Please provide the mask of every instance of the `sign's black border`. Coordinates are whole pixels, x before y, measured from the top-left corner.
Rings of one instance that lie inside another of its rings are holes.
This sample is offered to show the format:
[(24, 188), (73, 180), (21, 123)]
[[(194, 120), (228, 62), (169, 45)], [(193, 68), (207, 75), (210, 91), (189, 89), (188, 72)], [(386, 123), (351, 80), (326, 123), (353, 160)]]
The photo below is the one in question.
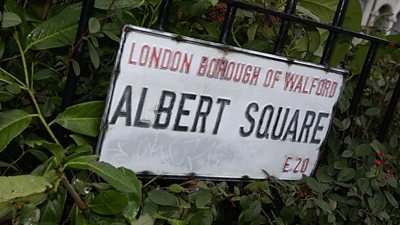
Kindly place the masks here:
[[(336, 106), (343, 92), (345, 85), (345, 81), (350, 71), (316, 64), (266, 53), (254, 51), (217, 43), (202, 40), (183, 36), (171, 33), (139, 27), (131, 25), (124, 26), (119, 48), (117, 57), (111, 77), (110, 82), (110, 87), (107, 94), (105, 107), (103, 116), (101, 121), (100, 132), (98, 139), (96, 150), (96, 154), (100, 157), (104, 136), (108, 129), (108, 123), (107, 119), (109, 114), (111, 102), (112, 99), (117, 78), (120, 72), (120, 67), (121, 59), (125, 44), (128, 34), (135, 32), (142, 33), (165, 38), (179, 42), (184, 42), (219, 49), (228, 52), (239, 53), (252, 56), (256, 56), (283, 62), (290, 64), (300, 65), (338, 74), (343, 76), (343, 84), (340, 90), (340, 94), (337, 101), (333, 106), (331, 119), (329, 123), (328, 131), (321, 145), (316, 165), (311, 173), (314, 174), (323, 153), (321, 147), (324, 146), (327, 138), (331, 129), (332, 123), (335, 113)], [(239, 182), (255, 180), (259, 180), (259, 178), (253, 178), (246, 176), (239, 178), (217, 177), (199, 176), (194, 173), (190, 173), (186, 175), (158, 175), (148, 171), (136, 173), (138, 177), (145, 178), (151, 178), (159, 176), (168, 179), (197, 179), (219, 181), (237, 181)]]

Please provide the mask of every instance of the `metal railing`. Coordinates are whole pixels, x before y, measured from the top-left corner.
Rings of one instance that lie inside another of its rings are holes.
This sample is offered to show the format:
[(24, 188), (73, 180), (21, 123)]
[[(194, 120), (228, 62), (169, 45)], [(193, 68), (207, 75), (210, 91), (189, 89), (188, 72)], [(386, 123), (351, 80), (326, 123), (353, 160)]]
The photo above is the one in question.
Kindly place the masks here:
[[(320, 62), (323, 65), (327, 65), (332, 54), (336, 39), (339, 34), (346, 35), (352, 37), (356, 37), (370, 42), (370, 46), (359, 77), (356, 88), (352, 97), (349, 111), (351, 115), (356, 115), (363, 91), (375, 57), (379, 46), (382, 45), (398, 48), (400, 48), (400, 43), (396, 43), (377, 37), (345, 29), (341, 27), (344, 19), (346, 10), (349, 0), (340, 0), (337, 7), (334, 18), (331, 25), (315, 21), (295, 15), (297, 0), (288, 0), (283, 12), (277, 11), (241, 1), (237, 0), (219, 0), (227, 5), (227, 9), (224, 20), (222, 29), (219, 40), (220, 43), (227, 44), (237, 9), (247, 10), (264, 14), (270, 16), (274, 16), (281, 19), (281, 23), (277, 39), (276, 39), (273, 53), (279, 55), (282, 53), (283, 45), (286, 39), (289, 29), (290, 23), (298, 23), (324, 29), (329, 31), (329, 33)], [(389, 128), (389, 125), (393, 118), (400, 95), (400, 79), (398, 79), (389, 104), (386, 110), (383, 121), (380, 126), (379, 132), (377, 138), (380, 142), (384, 140)], [(165, 30), (166, 22), (168, 15), (168, 10), (172, 0), (163, 0), (159, 20), (158, 29)]]
[[(230, 36), (237, 9), (241, 9), (264, 14), (270, 16), (278, 17), (281, 21), (279, 32), (274, 47), (273, 54), (281, 55), (288, 32), (291, 23), (297, 23), (327, 30), (329, 33), (320, 62), (323, 65), (327, 66), (332, 53), (338, 35), (341, 34), (351, 37), (356, 37), (370, 42), (370, 46), (354, 91), (349, 109), (350, 115), (355, 115), (361, 99), (364, 88), (379, 46), (388, 46), (396, 48), (400, 48), (400, 43), (395, 43), (381, 38), (342, 28), (341, 25), (344, 19), (347, 5), (350, 0), (340, 0), (338, 4), (332, 24), (327, 24), (315, 21), (295, 15), (297, 0), (288, 0), (283, 12), (276, 11), (249, 3), (236, 0), (219, 0), (227, 5), (227, 9), (219, 39), (220, 43), (227, 44)], [(79, 61), (85, 48), (85, 37), (88, 32), (88, 22), (93, 10), (95, 0), (84, 0), (78, 28), (75, 40), (76, 49), (73, 56), (74, 60)], [(400, 97), (400, 78), (396, 84), (378, 133), (377, 139), (380, 141), (384, 140), (396, 110), (397, 104)], [(63, 109), (72, 104), (77, 80), (76, 76), (72, 70), (68, 74), (63, 99)], [(166, 30), (170, 6), (172, 2), (171, 0), (162, 0), (160, 12), (156, 29), (161, 30)], [(0, 10), (3, 12), (5, 0), (0, 0)]]

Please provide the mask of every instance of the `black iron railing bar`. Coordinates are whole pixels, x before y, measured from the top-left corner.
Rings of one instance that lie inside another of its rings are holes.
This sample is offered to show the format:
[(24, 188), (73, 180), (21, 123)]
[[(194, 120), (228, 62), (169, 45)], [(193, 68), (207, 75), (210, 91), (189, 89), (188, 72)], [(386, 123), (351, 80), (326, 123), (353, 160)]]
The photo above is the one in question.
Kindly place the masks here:
[(373, 36), (358, 32), (348, 30), (340, 27), (336, 27), (331, 25), (318, 22), (308, 19), (291, 14), (289, 14), (282, 12), (274, 11), (274, 10), (243, 2), (236, 0), (219, 0), (222, 2), (229, 4), (233, 6), (244, 10), (255, 11), (255, 12), (267, 14), (271, 16), (275, 16), (283, 19), (298, 23), (312, 26), (327, 30), (333, 32), (341, 33), (346, 35), (355, 37), (377, 43), (387, 45), (393, 47), (400, 48), (400, 43), (397, 43)]
[(374, 42), (372, 42), (370, 46), (363, 65), (362, 70), (358, 79), (358, 81), (352, 97), (349, 110), (350, 114), (351, 115), (355, 115), (357, 111), (358, 104), (360, 101), (362, 94), (364, 88), (371, 68), (373, 64), (373, 61), (377, 52), (379, 44)]
[(228, 4), (226, 14), (225, 12), (225, 17), (224, 19), (222, 32), (220, 33), (219, 42), (223, 44), (227, 44), (229, 39), (229, 37), (234, 21), (237, 10), (237, 8), (232, 6)]
[[(400, 98), (400, 76), (397, 81), (396, 85), (394, 89), (388, 106), (385, 113), (384, 118), (379, 131), (378, 134), (377, 139), (381, 142), (383, 142), (385, 138), (391, 122), (396, 111), (398, 102)], [(394, 68), (398, 71), (397, 67)]]
[[(86, 41), (84, 41), (84, 37), (88, 31), (88, 23), (92, 13), (94, 6), (95, 0), (84, 0), (83, 3), (81, 13), (74, 44), (75, 50), (73, 54), (72, 59), (78, 62), (84, 52), (85, 44), (86, 46)], [(64, 109), (71, 105), (74, 99), (74, 95), (76, 87), (77, 80), (77, 76), (76, 76), (74, 71), (70, 68), (68, 72), (67, 78), (65, 86), (63, 98), (62, 107)]]
[[(333, 51), (338, 33), (334, 32), (330, 32), (328, 37), (326, 43), (320, 62), (320, 63), (324, 65), (328, 64), (329, 61)], [(341, 26), (345, 17), (345, 14), (347, 7), (348, 0), (340, 0), (337, 8), (335, 14), (332, 24), (332, 26), (339, 27)]]
[[(284, 43), (286, 39), (290, 24), (290, 21), (284, 20), (281, 23), (280, 29), (279, 30), (278, 37), (275, 44), (273, 53), (276, 54), (281, 55), (283, 50), (284, 44)], [(288, 14), (293, 14), (295, 11), (297, 3), (297, 0), (288, 0), (285, 7), (284, 12)]]
[(159, 15), (157, 24), (156, 29), (158, 30), (165, 31), (166, 25), (167, 25), (168, 15), (169, 9), (171, 4), (171, 0), (163, 0), (161, 4), (161, 9)]

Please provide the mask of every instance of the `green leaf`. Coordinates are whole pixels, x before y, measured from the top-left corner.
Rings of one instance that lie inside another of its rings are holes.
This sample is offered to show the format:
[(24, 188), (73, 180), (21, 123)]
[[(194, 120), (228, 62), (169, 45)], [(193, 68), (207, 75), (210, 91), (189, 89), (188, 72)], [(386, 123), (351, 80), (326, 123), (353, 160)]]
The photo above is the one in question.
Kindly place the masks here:
[(168, 223), (170, 223), (172, 225), (186, 225), (187, 223), (187, 222), (183, 220), (173, 219), (167, 219)]
[(207, 32), (208, 33), (207, 38), (208, 36), (209, 40), (218, 40), (219, 34), (219, 30), (217, 22), (213, 21), (214, 22), (207, 22), (203, 21), (205, 22), (201, 22), (201, 24)]
[(94, 101), (75, 105), (67, 108), (64, 112), (60, 114), (55, 118), (55, 122), (67, 129), (77, 133), (93, 137), (97, 136), (99, 131), (99, 127), (104, 106), (104, 101)]
[(295, 48), (299, 51), (304, 52), (315, 52), (320, 45), (320, 32), (316, 28), (309, 26), (305, 26), (304, 29), (305, 32), (296, 44)]
[(30, 197), (31, 196), (44, 193), (53, 186), (45, 177), (32, 175), (20, 175), (18, 176), (0, 176), (0, 204), (3, 203), (20, 198)]
[(118, 10), (128, 8), (132, 9), (135, 8), (139, 7), (146, 1), (142, 0), (101, 0), (99, 1), (95, 1), (95, 8), (106, 10), (110, 9), (113, 10)]
[(179, 193), (186, 192), (185, 187), (184, 189), (181, 185), (175, 184), (173, 184), (169, 186), (168, 189), (170, 192), (175, 193)]
[(0, 112), (0, 152), (4, 150), (9, 143), (17, 136), (25, 130), (29, 125), (31, 121), (32, 115), (29, 114), (21, 110), (16, 109), (14, 110), (7, 111), (3, 112)]
[(89, 49), (89, 53), (91, 61), (95, 69), (97, 69), (99, 67), (100, 63), (100, 58), (96, 48), (95, 48), (93, 44), (89, 41), (88, 43)]
[(354, 153), (352, 152), (354, 151), (346, 150), (344, 151), (343, 151), (342, 155), (344, 158), (348, 158), (352, 157)]
[(49, 98), (43, 103), (45, 104), (40, 105), (40, 107), (42, 114), (45, 118), (47, 118), (53, 115), (54, 111), (55, 111), (56, 107), (51, 98)]
[(248, 42), (247, 43), (243, 45), (243, 48), (254, 50), (262, 52), (266, 52), (270, 50), (271, 50), (271, 44), (264, 40), (262, 40), (256, 39), (256, 40)]
[(63, 214), (66, 201), (67, 193), (65, 189), (61, 188), (57, 190), (57, 192), (53, 194), (51, 198), (48, 199), (47, 203), (46, 203), (41, 210), (41, 216), (40, 220), (41, 224), (45, 222), (52, 222), (56, 224), (60, 224)]
[(303, 176), (303, 178), (305, 181), (308, 187), (314, 191), (318, 193), (322, 192), (321, 183), (318, 182), (315, 178), (306, 176)]
[(53, 48), (60, 47), (68, 45), (72, 45), (76, 34), (77, 26), (80, 16), (81, 8), (81, 4), (75, 4), (67, 7), (59, 13), (52, 17), (47, 20), (36, 27), (28, 34), (26, 45), (26, 49), (40, 50)]
[(85, 145), (81, 145), (75, 146), (71, 145), (67, 150), (68, 157), (67, 155), (65, 158), (65, 160), (68, 161), (72, 160), (74, 158), (82, 156), (86, 156), (92, 154), (93, 154), (93, 148), (91, 145), (87, 144)]
[(331, 210), (329, 203), (323, 200), (319, 199), (313, 199), (314, 203), (324, 211), (328, 213), (332, 211)]
[(383, 211), (378, 213), (379, 217), (381, 217), (380, 220), (382, 218), (390, 221), (391, 217), (386, 211)]
[(210, 201), (211, 197), (211, 192), (208, 190), (201, 189), (196, 195), (195, 198), (195, 203), (197, 208), (201, 208), (205, 206)]
[(18, 171), (18, 168), (14, 165), (13, 164), (1, 161), (0, 162), (0, 168), (3, 167), (10, 168), (16, 171)]
[(75, 207), (75, 211), (73, 220), (75, 225), (89, 225), (89, 224), (84, 215), (83, 216), (83, 212), (77, 207)]
[(83, 146), (90, 145), (89, 141), (86, 136), (84, 136), (77, 134), (73, 134), (69, 135), (74, 141), (77, 146)]
[(256, 32), (259, 25), (258, 23), (255, 23), (253, 24), (248, 28), (247, 33), (248, 41), (253, 41), (255, 38)]
[(72, 67), (76, 76), (79, 76), (80, 74), (80, 70), (81, 72), (80, 66), (78, 62), (76, 60), (72, 59), (71, 62), (72, 60)]
[(371, 196), (372, 196), (372, 191), (370, 182), (368, 178), (364, 177), (359, 179), (358, 178), (357, 183), (358, 187), (362, 194), (367, 194)]
[(328, 167), (326, 166), (320, 166), (322, 167), (318, 168), (316, 175), (316, 177), (318, 180), (318, 181), (326, 183), (333, 182), (334, 180), (334, 178), (328, 174), (327, 169), (328, 171)]
[(346, 118), (344, 119), (343, 119), (341, 123), (342, 127), (341, 131), (342, 130), (345, 130), (349, 128), (351, 124), (351, 120), (350, 118)]
[(6, 216), (11, 210), (11, 207), (4, 203), (0, 203), (0, 218), (2, 218)]
[(337, 7), (338, 1), (339, 0), (317, 0), (319, 1), (311, 0), (299, 0), (299, 5), (308, 10), (321, 19), (321, 21), (325, 22), (326, 23), (331, 23), (331, 22), (333, 18)]
[(386, 207), (386, 203), (387, 203), (385, 195), (384, 196), (383, 192), (379, 191), (377, 192), (376, 192), (373, 198), (372, 198), (375, 204), (374, 204), (376, 208), (374, 209), (378, 212), (384, 211), (385, 207)]
[(120, 37), (113, 33), (109, 31), (103, 31), (106, 36), (107, 36), (112, 40), (113, 40), (118, 43), (120, 42)]
[(10, 93), (2, 91), (0, 91), (0, 102), (5, 102), (9, 101), (14, 98), (14, 95)]
[(135, 190), (129, 194), (129, 200), (132, 201), (132, 200), (140, 204), (142, 195), (141, 194), (142, 185), (140, 180), (137, 178), (135, 173), (131, 170), (123, 167), (119, 167), (118, 170), (120, 172), (127, 178), (125, 179), (131, 180), (131, 181), (133, 184), (132, 188)]
[(362, 145), (358, 145), (355, 150), (355, 155), (361, 157), (367, 156), (371, 155), (371, 154), (373, 150), (370, 146), (369, 144), (360, 144)]
[(345, 168), (343, 169), (338, 173), (337, 180), (341, 182), (345, 182), (350, 180), (354, 178), (355, 176), (355, 170), (352, 168)]
[(139, 218), (133, 225), (153, 225), (155, 221), (154, 220), (149, 214), (143, 214), (145, 215), (141, 215)]
[(47, 79), (52, 78), (57, 81), (59, 81), (59, 75), (56, 71), (49, 69), (43, 69), (39, 71), (34, 75), (34, 80), (43, 80)]
[(284, 206), (281, 210), (278, 218), (282, 218), (286, 221), (284, 223), (282, 220), (280, 224), (278, 221), (277, 225), (293, 224), (293, 222), (297, 213), (293, 210), (293, 208), (286, 206)]
[(395, 197), (389, 192), (385, 190), (384, 191), (384, 195), (385, 195), (387, 200), (391, 203), (392, 206), (397, 209), (398, 207), (398, 203)]
[(196, 183), (196, 186), (201, 189), (207, 189), (208, 191), (209, 188), (207, 184), (203, 181), (200, 181)]
[(362, 10), (361, 6), (360, 1), (348, 1), (348, 4), (346, 10), (345, 17), (343, 21), (342, 27), (356, 32), (360, 31), (361, 26), (362, 14)]
[(147, 197), (144, 201), (143, 214), (155, 215), (157, 212), (159, 207), (152, 201), (151, 201), (149, 197)]
[(106, 190), (101, 192), (96, 196), (89, 202), (88, 207), (94, 212), (101, 215), (110, 215), (121, 214), (123, 211), (128, 201), (128, 198), (123, 194), (117, 191), (113, 190)]
[(363, 45), (358, 45), (353, 57), (353, 62), (352, 60), (353, 65), (351, 71), (353, 76), (354, 75), (360, 74), (363, 67), (364, 62), (370, 46), (369, 44), (365, 44)]
[(36, 143), (42, 146), (51, 152), (55, 157), (57, 165), (60, 165), (65, 155), (66, 151), (63, 147), (62, 145), (52, 143), (45, 141), (44, 141)]
[(92, 33), (96, 33), (100, 31), (101, 27), (100, 23), (98, 19), (94, 17), (91, 17), (89, 20), (88, 24), (89, 28), (89, 32)]
[[(6, 28), (15, 26), (19, 25), (22, 21), (20, 17), (15, 13), (11, 12), (5, 12), (4, 11), (2, 20), (1, 25), (2, 28)], [(0, 15), (1, 17), (1, 13)]]
[(217, 4), (218, 2), (218, 0), (206, 0), (212, 4), (210, 5), (214, 5), (213, 6)]
[(271, 193), (268, 182), (266, 181), (255, 181), (245, 186), (245, 190), (246, 189), (252, 192), (259, 192), (261, 191), (270, 196), (271, 196)]
[(370, 107), (372, 108), (368, 108), (364, 113), (366, 115), (370, 116), (374, 116), (379, 115), (381, 111), (380, 107)]
[(375, 140), (371, 142), (370, 145), (376, 153), (378, 153), (384, 151), (385, 151), (385, 146), (377, 140)]
[(309, 18), (318, 22), (320, 22), (320, 18), (309, 10), (300, 5), (299, 4), (296, 8), (296, 14), (297, 14), (303, 17), (309, 17)]
[(176, 196), (166, 191), (158, 189), (152, 189), (148, 194), (148, 196), (155, 204), (165, 206), (175, 206), (179, 205), (176, 203), (178, 202)]
[(9, 92), (13, 94), (17, 94), (21, 93), (21, 88), (16, 84), (14, 83), (10, 83), (12, 84), (7, 84), (5, 87), (5, 89)]
[(342, 169), (347, 168), (347, 159), (343, 158), (341, 158), (337, 159), (334, 163), (334, 168), (337, 169)]
[(391, 136), (389, 140), (389, 143), (390, 147), (395, 148), (396, 148), (396, 147), (398, 144), (398, 137), (394, 136)]
[(131, 224), (133, 224), (135, 220), (136, 222), (136, 217), (141, 207), (141, 203), (143, 203), (139, 200), (140, 201), (135, 200), (133, 201), (128, 199), (128, 202), (125, 208), (124, 207), (123, 215), (127, 221), (128, 220)]
[(191, 214), (190, 216), (189, 223), (189, 225), (211, 225), (213, 221), (213, 214), (211, 209), (203, 209)]
[(36, 217), (37, 217), (36, 215), (37, 209), (35, 205), (31, 203), (27, 203), (29, 204), (25, 204), (19, 213), (19, 218), (18, 216), (19, 222), (19, 223), (24, 225), (31, 224), (32, 224), (32, 221), (36, 221), (37, 220)]
[(243, 211), (242, 212), (239, 217), (240, 217), (240, 220), (242, 220), (246, 222), (250, 222), (252, 221), (260, 214), (261, 210), (261, 203), (259, 200), (255, 200), (250, 204), (248, 208)]
[(93, 36), (91, 38), (90, 36), (90, 41), (91, 41), (94, 47), (98, 48), (100, 45), (97, 38)]
[(68, 167), (78, 169), (86, 169), (91, 171), (95, 173), (101, 177), (111, 185), (118, 190), (122, 192), (133, 193), (140, 199), (141, 193), (141, 183), (134, 174), (133, 172), (129, 173), (130, 170), (120, 168), (120, 169), (114, 168), (111, 164), (104, 162), (100, 162), (94, 161), (96, 156), (80, 156), (82, 157), (77, 157), (67, 162), (65, 166)]
[[(357, 32), (360, 30), (362, 17), (362, 11), (361, 6), (359, 1), (348, 1), (348, 3), (345, 15), (342, 26), (343, 28), (351, 30)], [(337, 66), (341, 60), (342, 61), (344, 57), (348, 52), (351, 45), (351, 40), (354, 38), (341, 34), (339, 34), (335, 42), (334, 49), (329, 62), (331, 66)]]

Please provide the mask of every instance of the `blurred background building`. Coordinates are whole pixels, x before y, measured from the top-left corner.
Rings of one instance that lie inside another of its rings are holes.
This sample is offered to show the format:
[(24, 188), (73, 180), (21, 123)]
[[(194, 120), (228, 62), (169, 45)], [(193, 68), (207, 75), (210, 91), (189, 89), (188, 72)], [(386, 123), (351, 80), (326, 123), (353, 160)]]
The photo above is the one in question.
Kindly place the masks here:
[(392, 34), (400, 32), (400, 0), (360, 0), (363, 10), (363, 14), (362, 25), (370, 27), (374, 27), (383, 32), (387, 34), (393, 33)]

